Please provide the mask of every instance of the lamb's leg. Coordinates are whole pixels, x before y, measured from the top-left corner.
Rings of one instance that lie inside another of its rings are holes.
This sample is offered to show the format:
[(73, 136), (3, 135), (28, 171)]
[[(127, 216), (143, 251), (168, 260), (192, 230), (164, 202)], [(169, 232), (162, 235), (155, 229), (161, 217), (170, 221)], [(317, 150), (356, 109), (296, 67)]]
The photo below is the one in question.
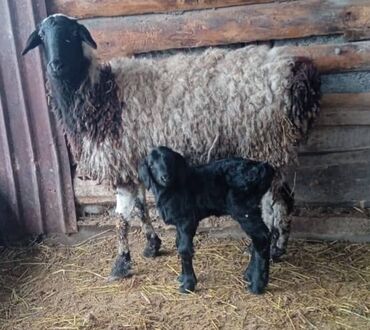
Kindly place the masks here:
[(274, 261), (278, 261), (281, 256), (286, 253), (286, 250), (290, 234), (291, 219), (289, 215), (293, 207), (294, 199), (290, 189), (286, 183), (278, 182), (279, 186), (274, 187), (265, 194), (262, 200), (262, 216), (265, 223), (271, 231), (271, 257)]
[(147, 244), (142, 254), (146, 257), (154, 257), (158, 256), (160, 247), (161, 245), (161, 241), (154, 229), (151, 221), (149, 216), (148, 209), (146, 204), (145, 195), (145, 188), (140, 185), (136, 201), (136, 205), (139, 211), (140, 218), (142, 222), (142, 228), (147, 240)]
[(264, 292), (264, 290), (268, 283), (269, 277), (270, 241), (270, 233), (263, 221), (259, 210), (254, 210), (245, 216), (236, 218), (245, 232), (251, 237), (253, 245), (250, 262), (245, 272), (244, 278), (250, 282), (249, 290), (253, 293), (260, 294)]
[(187, 223), (186, 224), (182, 223), (182, 224), (177, 225), (177, 246), (178, 252), (181, 258), (181, 274), (178, 279), (181, 283), (179, 290), (183, 293), (193, 292), (197, 283), (197, 279), (194, 270), (192, 261), (194, 253), (193, 242), (193, 238), (195, 234), (197, 226), (193, 224)]
[(135, 206), (135, 202), (137, 194), (137, 187), (133, 186), (121, 186), (117, 188), (116, 197), (116, 204), (117, 222), (116, 226), (117, 230), (118, 250), (118, 254), (115, 261), (108, 280), (112, 281), (127, 277), (131, 275), (131, 259), (128, 238), (129, 224), (128, 220)]

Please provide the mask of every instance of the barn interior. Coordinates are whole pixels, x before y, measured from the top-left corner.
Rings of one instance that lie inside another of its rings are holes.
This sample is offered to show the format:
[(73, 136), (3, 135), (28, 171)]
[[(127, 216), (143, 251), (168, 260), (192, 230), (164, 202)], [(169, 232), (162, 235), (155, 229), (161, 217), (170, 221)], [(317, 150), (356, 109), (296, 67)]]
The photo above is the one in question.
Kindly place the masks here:
[[(370, 2), (366, 0), (302, 0), (284, 1), (262, 0), (180, 0), (95, 1), (49, 0), (17, 1), (3, 0), (0, 5), (4, 33), (0, 34), (1, 55), (0, 66), (0, 242), (11, 247), (0, 247), (0, 329), (316, 329), (367, 329), (370, 325), (370, 83)], [(29, 34), (42, 19), (56, 12), (75, 17), (88, 28), (98, 45), (97, 56), (104, 61), (121, 56), (165, 56), (180, 52), (196, 52), (207, 47), (239, 48), (251, 44), (288, 47), (294, 54), (311, 58), (321, 72), (322, 86), (321, 113), (305, 143), (299, 146), (299, 164), (289, 169), (289, 183), (294, 192), (295, 206), (292, 215), (292, 232), (287, 254), (281, 262), (272, 264), (269, 289), (263, 296), (254, 296), (246, 291), (242, 275), (249, 258), (246, 247), (250, 241), (229, 218), (210, 218), (202, 222), (196, 241), (195, 267), (199, 276), (198, 290), (193, 294), (183, 295), (178, 292), (176, 278), (180, 270), (174, 242), (174, 229), (163, 224), (154, 207), (153, 197), (149, 195), (150, 216), (164, 243), (162, 255), (152, 260), (141, 256), (145, 244), (138, 217), (132, 221), (132, 249), (136, 266), (131, 278), (114, 283), (106, 282), (116, 251), (114, 203), (114, 191), (95, 181), (79, 177), (72, 178), (67, 147), (63, 134), (48, 106), (42, 60), (38, 50), (25, 58), (20, 55)]]

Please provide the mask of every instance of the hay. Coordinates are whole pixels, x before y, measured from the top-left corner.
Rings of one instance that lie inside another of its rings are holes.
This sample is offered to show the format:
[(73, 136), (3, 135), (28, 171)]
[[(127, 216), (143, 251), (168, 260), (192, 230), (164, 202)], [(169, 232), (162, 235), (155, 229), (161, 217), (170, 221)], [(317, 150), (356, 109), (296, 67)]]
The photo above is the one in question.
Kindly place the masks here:
[(195, 294), (184, 295), (179, 293), (176, 278), (179, 272), (179, 262), (174, 247), (174, 239), (168, 232), (164, 238), (164, 255), (153, 261), (140, 257), (144, 243), (140, 234), (133, 235), (134, 276), (118, 283), (108, 284), (106, 280), (115, 252), (115, 237), (97, 237), (93, 240), (71, 247), (39, 245), (28, 249), (5, 249), (0, 252), (0, 329), (194, 329), (348, 329), (366, 329), (370, 327), (370, 245), (295, 241), (291, 243), (289, 254), (284, 262), (272, 265), (269, 289), (265, 295), (255, 296), (246, 291), (242, 275), (249, 257), (244, 251), (245, 242), (229, 239), (215, 239), (197, 235), (195, 265), (199, 283)]

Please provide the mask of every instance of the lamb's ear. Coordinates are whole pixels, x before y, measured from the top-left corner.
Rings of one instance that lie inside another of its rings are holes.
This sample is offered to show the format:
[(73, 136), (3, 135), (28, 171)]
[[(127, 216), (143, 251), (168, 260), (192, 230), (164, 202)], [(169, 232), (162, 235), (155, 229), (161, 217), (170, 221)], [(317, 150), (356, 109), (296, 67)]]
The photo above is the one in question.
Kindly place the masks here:
[(79, 24), (79, 35), (82, 41), (86, 43), (91, 47), (95, 49), (97, 48), (97, 46), (96, 42), (95, 42), (87, 28), (83, 25)]
[(146, 161), (145, 160), (140, 163), (138, 171), (139, 180), (142, 182), (147, 190), (151, 190), (150, 189), (152, 185), (152, 179), (151, 175), (150, 170)]
[(32, 32), (28, 39), (26, 43), (26, 46), (22, 52), (22, 55), (24, 55), (29, 51), (34, 48), (40, 45), (42, 41), (39, 35), (37, 30), (36, 30)]
[(260, 165), (256, 165), (258, 166), (254, 166), (248, 171), (247, 180), (250, 184), (251, 184), (255, 182), (259, 179), (260, 175), (264, 175), (265, 171)]

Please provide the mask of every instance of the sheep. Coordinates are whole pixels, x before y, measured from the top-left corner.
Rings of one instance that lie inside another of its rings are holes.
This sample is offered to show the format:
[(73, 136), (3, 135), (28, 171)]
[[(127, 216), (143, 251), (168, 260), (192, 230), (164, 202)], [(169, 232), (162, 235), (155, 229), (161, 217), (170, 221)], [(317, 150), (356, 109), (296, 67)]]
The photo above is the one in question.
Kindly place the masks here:
[(139, 166), (139, 178), (144, 184), (147, 189), (153, 192), (159, 213), (166, 224), (175, 225), (177, 236), (176, 243), (181, 260), (182, 270), (180, 277), (181, 282), (180, 291), (184, 293), (195, 290), (197, 281), (192, 264), (193, 252), (193, 239), (200, 221), (206, 217), (215, 216), (230, 215), (252, 239), (252, 252), (251, 261), (245, 273), (245, 278), (251, 282), (249, 288), (252, 293), (259, 294), (263, 292), (268, 282), (269, 272), (270, 236), (269, 231), (262, 219), (260, 206), (263, 195), (269, 190), (274, 174), (273, 168), (268, 164), (240, 158), (229, 158), (211, 162), (206, 165), (201, 165), (191, 168), (180, 154), (167, 147), (161, 146), (152, 150)]
[[(116, 190), (118, 222), (118, 255), (112, 269), (110, 279), (118, 279), (130, 275), (131, 261), (127, 232), (132, 211), (138, 207), (148, 241), (144, 255), (153, 256), (159, 253), (160, 241), (150, 221), (145, 203), (145, 188), (139, 183), (137, 169), (139, 161), (156, 145), (168, 145), (181, 152), (192, 165), (208, 160), (238, 156), (268, 162), (277, 168), (267, 205), (270, 211), (277, 207), (287, 209), (286, 201), (279, 195), (285, 182), (284, 169), (297, 161), (296, 145), (305, 139), (310, 128), (319, 111), (320, 79), (316, 68), (309, 59), (292, 57), (284, 48), (270, 48), (266, 46), (249, 46), (234, 50), (211, 48), (201, 52), (153, 58), (118, 58), (105, 63), (98, 62), (92, 51), (97, 46), (88, 29), (73, 18), (59, 14), (47, 17), (37, 27), (27, 41), (23, 54), (38, 46), (42, 48), (46, 66), (50, 104), (65, 133), (80, 174), (88, 176), (113, 186)], [(275, 235), (271, 244), (272, 257), (284, 252), (288, 235)], [(282, 223), (286, 228), (288, 221), (275, 218), (283, 212), (267, 212), (269, 226)], [(276, 232), (285, 234), (281, 228), (270, 228)]]

